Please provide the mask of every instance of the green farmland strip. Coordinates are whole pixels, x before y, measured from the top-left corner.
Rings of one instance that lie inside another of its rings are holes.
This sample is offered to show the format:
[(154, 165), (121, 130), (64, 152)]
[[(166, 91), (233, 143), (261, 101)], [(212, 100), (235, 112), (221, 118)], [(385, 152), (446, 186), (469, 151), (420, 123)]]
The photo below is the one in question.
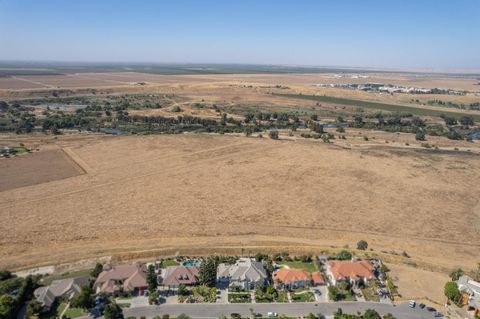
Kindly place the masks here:
[(293, 94), (273, 94), (276, 96), (289, 98), (293, 98), (317, 101), (321, 102), (344, 105), (375, 109), (392, 112), (408, 113), (421, 116), (436, 116), (438, 117), (443, 114), (459, 119), (464, 116), (470, 116), (476, 121), (480, 121), (480, 114), (469, 114), (457, 112), (453, 112), (448, 110), (443, 111), (420, 108), (400, 105), (383, 103), (358, 100), (325, 96), (324, 96)]

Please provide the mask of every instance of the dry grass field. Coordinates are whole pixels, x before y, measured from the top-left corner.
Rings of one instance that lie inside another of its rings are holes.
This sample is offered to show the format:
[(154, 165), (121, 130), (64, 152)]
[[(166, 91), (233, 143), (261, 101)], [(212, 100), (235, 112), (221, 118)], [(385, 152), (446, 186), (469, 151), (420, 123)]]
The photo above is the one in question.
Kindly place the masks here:
[[(446, 272), (455, 267), (474, 268), (480, 255), (480, 202), (478, 181), (480, 177), (480, 148), (478, 142), (452, 141), (444, 137), (428, 136), (427, 142), (439, 149), (425, 150), (412, 134), (348, 128), (344, 134), (347, 140), (335, 138), (330, 145), (317, 140), (300, 138), (301, 132), (309, 133), (309, 129), (299, 129), (291, 136), (282, 130), (279, 141), (238, 135), (192, 134), (145, 136), (112, 136), (72, 132), (56, 137), (42, 134), (22, 135), (0, 134), (0, 147), (23, 144), (36, 152), (0, 160), (0, 267), (17, 269), (111, 256), (117, 260), (179, 254), (231, 254), (287, 251), (300, 254), (355, 247), (357, 240), (364, 239), (369, 242), (370, 254), (377, 254), (389, 262), (404, 298), (417, 298), (427, 295), (440, 303)], [(129, 110), (132, 115), (159, 115), (169, 117), (188, 115), (219, 119), (221, 115), (211, 108), (195, 108), (193, 102), (217, 103), (226, 108), (254, 108), (273, 112), (284, 111), (315, 112), (324, 120), (333, 121), (338, 114), (352, 114), (356, 107), (274, 96), (272, 92), (314, 94), (411, 105), (411, 99), (427, 100), (436, 98), (457, 103), (471, 103), (480, 101), (478, 80), (440, 77), (420, 77), (380, 74), (361, 79), (337, 78), (330, 74), (166, 75), (119, 72), (70, 74), (66, 76), (24, 76), (17, 78), (0, 78), (0, 99), (8, 100), (35, 97), (51, 97), (54, 90), (65, 90), (67, 95), (172, 94), (179, 98), (166, 108)], [(379, 82), (394, 84), (472, 90), (467, 96), (391, 95), (314, 87), (318, 83), (360, 83)], [(478, 114), (477, 112), (415, 104), (417, 107)], [(181, 106), (181, 112), (172, 112), (173, 105)], [(400, 257), (402, 251), (407, 251), (411, 258)], [(45, 109), (37, 106), (36, 114), (40, 115)], [(233, 111), (228, 117), (243, 118)], [(332, 128), (326, 131), (339, 135)], [(368, 108), (365, 114), (376, 111)]]
[(61, 150), (49, 150), (41, 152), (29, 154), (26, 156), (19, 156), (15, 158), (4, 159), (0, 161), (0, 192), (12, 189), (39, 184), (62, 179), (82, 174), (83, 170), (67, 155)]
[[(63, 149), (87, 173), (34, 185), (35, 179), (30, 180), (32, 185), (14, 188), (15, 184), (0, 192), (0, 253), (1, 267), (22, 267), (112, 254), (147, 253), (201, 251), (220, 252), (233, 248), (238, 254), (241, 248), (267, 249), (290, 246), (292, 250), (315, 251), (356, 243), (359, 239), (367, 239), (376, 252), (385, 249), (407, 250), (414, 260), (438, 268), (473, 267), (480, 252), (480, 204), (477, 194), (480, 175), (480, 157), (469, 154), (446, 155), (392, 148), (344, 149), (338, 146), (301, 140), (279, 140), (213, 135), (167, 135), (144, 137), (116, 137), (108, 136), (64, 137), (49, 142)], [(26, 172), (18, 169), (7, 176), (14, 181)], [(23, 155), (31, 161), (50, 151), (41, 151), (36, 154)], [(20, 156), (11, 160), (19, 162), (25, 158)]]

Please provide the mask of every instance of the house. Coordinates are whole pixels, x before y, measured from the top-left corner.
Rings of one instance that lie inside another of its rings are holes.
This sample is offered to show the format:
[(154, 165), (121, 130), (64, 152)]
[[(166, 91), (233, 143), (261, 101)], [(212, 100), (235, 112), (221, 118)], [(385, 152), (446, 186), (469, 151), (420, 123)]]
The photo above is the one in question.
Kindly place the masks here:
[(218, 266), (217, 271), (217, 281), (222, 284), (233, 286), (237, 286), (247, 290), (265, 286), (268, 279), (268, 275), (264, 265), (262, 262), (258, 262), (250, 258), (239, 258), (234, 265), (227, 264), (223, 263)]
[(306, 287), (312, 285), (312, 276), (307, 271), (299, 269), (279, 269), (273, 273), (273, 278), (274, 284), (278, 287), (290, 290), (293, 289)]
[(326, 273), (331, 282), (335, 285), (340, 282), (346, 281), (354, 285), (365, 284), (366, 286), (369, 282), (375, 278), (374, 270), (374, 266), (369, 262), (365, 260), (359, 261), (331, 261), (327, 262)]
[(480, 282), (475, 281), (471, 278), (465, 275), (458, 278), (457, 285), (459, 290), (461, 294), (461, 301), (463, 305), (467, 305), (468, 309), (467, 310), (473, 312), (474, 316), (480, 316)]
[(316, 271), (318, 272), (314, 272), (311, 274), (312, 278), (312, 282), (314, 286), (318, 286), (327, 284), (326, 283), (325, 280), (323, 276), (320, 272)]
[(90, 284), (88, 275), (83, 277), (75, 278), (53, 281), (49, 286), (39, 287), (34, 291), (34, 295), (36, 299), (42, 306), (42, 311), (48, 312), (57, 299), (61, 298), (63, 299), (70, 300), (74, 298), (80, 294), (82, 287), (88, 286)]
[(163, 278), (162, 285), (170, 287), (179, 287), (180, 285), (184, 285), (188, 286), (195, 285), (199, 283), (199, 267), (195, 266), (170, 266), (166, 268)]
[(145, 267), (141, 266), (140, 264), (124, 265), (113, 266), (106, 264), (108, 265), (104, 265), (103, 270), (98, 277), (94, 284), (94, 289), (97, 293), (102, 292), (110, 295), (125, 292), (132, 292), (142, 294), (147, 289), (148, 285), (146, 280), (147, 276)]

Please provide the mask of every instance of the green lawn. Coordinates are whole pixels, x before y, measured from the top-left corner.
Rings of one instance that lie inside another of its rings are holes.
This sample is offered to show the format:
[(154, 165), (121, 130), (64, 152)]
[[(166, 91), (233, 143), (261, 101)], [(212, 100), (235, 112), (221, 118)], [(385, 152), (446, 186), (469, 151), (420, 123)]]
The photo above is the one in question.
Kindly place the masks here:
[(66, 316), (70, 318), (74, 318), (86, 315), (86, 313), (83, 309), (77, 308), (70, 308), (65, 312), (65, 316)]
[(443, 114), (459, 119), (460, 118), (467, 115), (471, 117), (476, 121), (480, 121), (480, 115), (472, 114), (468, 114), (446, 110), (444, 111), (427, 109), (418, 107), (384, 103), (367, 101), (350, 99), (327, 96), (301, 95), (299, 94), (272, 94), (279, 97), (303, 99), (329, 103), (367, 108), (388, 111), (392, 112), (409, 113), (422, 116), (436, 116), (438, 117)]
[(276, 299), (274, 300), (277, 302), (281, 303), (288, 302), (288, 296), (286, 291), (278, 291), (278, 295)]
[(41, 283), (44, 285), (50, 285), (52, 281), (70, 278), (75, 278), (79, 277), (88, 276), (90, 275), (90, 269), (86, 269), (88, 270), (85, 270), (74, 272), (65, 273), (60, 275), (50, 275), (42, 279)]
[(16, 154), (18, 154), (27, 153), (28, 151), (28, 149), (24, 147), (14, 147), (15, 151), (16, 149)]
[(165, 267), (172, 266), (176, 266), (180, 264), (177, 261), (173, 260), (165, 260), (163, 261), (162, 262), (162, 266)]
[(277, 264), (281, 265), (285, 265), (292, 269), (301, 269), (306, 270), (306, 271), (311, 273), (316, 271), (316, 269), (313, 263), (314, 262), (307, 263), (299, 261), (294, 261), (290, 262), (280, 262)]
[(309, 292), (296, 293), (292, 292), (291, 295), (292, 301), (295, 302), (309, 302), (314, 301), (314, 297), (313, 293)]

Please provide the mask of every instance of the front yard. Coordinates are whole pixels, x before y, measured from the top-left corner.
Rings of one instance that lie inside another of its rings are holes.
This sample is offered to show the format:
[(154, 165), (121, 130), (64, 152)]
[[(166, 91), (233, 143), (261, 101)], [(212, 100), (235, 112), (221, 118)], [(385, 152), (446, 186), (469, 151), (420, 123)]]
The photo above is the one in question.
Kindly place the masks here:
[(365, 288), (361, 289), (363, 295), (366, 301), (380, 302), (380, 299), (377, 293), (376, 295), (375, 292), (374, 288), (370, 287)]
[[(67, 305), (65, 302), (61, 302), (61, 303), (55, 305), (49, 313), (43, 314), (39, 317), (42, 319), (46, 319), (59, 318), (61, 313), (64, 311)], [(65, 311), (64, 316), (71, 318), (75, 318), (80, 317), (86, 315), (86, 313), (83, 309), (77, 308), (69, 308)]]
[(315, 299), (313, 293), (309, 291), (302, 291), (298, 292), (291, 292), (290, 295), (293, 303), (294, 302), (310, 302), (315, 301)]
[(231, 303), (250, 303), (251, 301), (251, 297), (250, 293), (229, 293), (228, 296), (228, 301)]

